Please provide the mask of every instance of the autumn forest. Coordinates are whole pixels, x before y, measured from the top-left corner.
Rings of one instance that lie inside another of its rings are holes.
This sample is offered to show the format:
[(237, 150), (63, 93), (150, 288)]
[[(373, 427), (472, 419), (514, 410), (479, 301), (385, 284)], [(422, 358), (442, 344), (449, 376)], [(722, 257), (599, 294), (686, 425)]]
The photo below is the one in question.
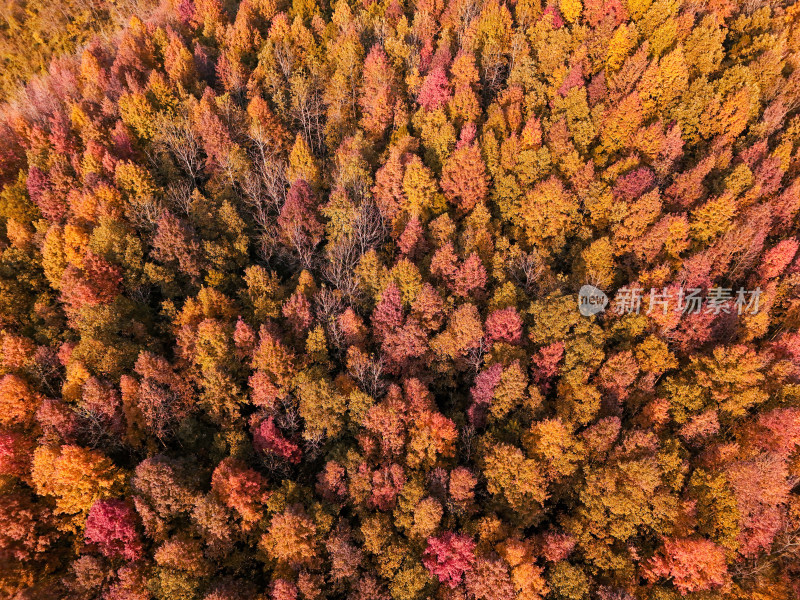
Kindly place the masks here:
[(798, 600), (800, 584), (800, 5), (782, 0), (69, 0), (9, 0), (0, 18), (0, 599), (23, 600)]

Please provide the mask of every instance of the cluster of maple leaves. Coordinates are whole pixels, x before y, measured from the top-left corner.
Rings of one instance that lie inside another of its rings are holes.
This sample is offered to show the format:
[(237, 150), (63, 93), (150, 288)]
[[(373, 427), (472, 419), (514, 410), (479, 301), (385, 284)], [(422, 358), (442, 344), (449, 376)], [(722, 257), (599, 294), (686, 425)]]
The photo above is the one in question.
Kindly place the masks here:
[[(780, 0), (691, 2), (680, 0), (417, 0), (243, 0), (173, 0), (73, 55), (59, 56), (0, 110), (0, 596), (17, 600), (678, 600), (790, 600), (800, 595), (800, 242), (800, 9)], [(624, 288), (760, 290), (759, 310), (654, 310), (643, 296), (641, 310), (580, 315), (576, 291), (586, 283), (609, 293)]]

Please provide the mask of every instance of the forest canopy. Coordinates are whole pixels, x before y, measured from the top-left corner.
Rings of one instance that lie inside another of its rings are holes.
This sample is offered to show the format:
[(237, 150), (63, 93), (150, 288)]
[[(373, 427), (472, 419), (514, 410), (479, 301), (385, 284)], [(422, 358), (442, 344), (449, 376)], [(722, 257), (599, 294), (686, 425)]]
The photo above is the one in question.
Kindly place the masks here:
[(781, 0), (415, 0), (164, 0), (160, 3), (20, 1), (6, 5), (0, 28), (0, 290), (0, 597), (20, 600), (793, 600), (800, 594), (800, 6)]
[(0, 7), (0, 100), (6, 100), (15, 95), (21, 85), (30, 80), (35, 75), (45, 73), (52, 60), (57, 62), (63, 55), (72, 54), (96, 35), (102, 36), (106, 39), (125, 23), (132, 14), (147, 14), (153, 9), (155, 2), (150, 0), (6, 0)]

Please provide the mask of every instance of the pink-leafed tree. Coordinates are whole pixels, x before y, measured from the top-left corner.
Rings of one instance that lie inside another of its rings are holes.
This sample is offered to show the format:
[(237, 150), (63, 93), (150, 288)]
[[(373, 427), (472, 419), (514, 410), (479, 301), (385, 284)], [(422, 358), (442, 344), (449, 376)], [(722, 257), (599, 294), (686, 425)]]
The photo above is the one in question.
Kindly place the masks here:
[(512, 307), (497, 310), (489, 314), (486, 321), (485, 327), (488, 340), (493, 342), (498, 341), (513, 344), (518, 344), (522, 339), (522, 320), (516, 309)]
[(302, 456), (302, 452), (299, 446), (288, 439), (282, 434), (275, 423), (272, 416), (260, 422), (253, 435), (254, 445), (257, 451), (274, 454), (289, 461), (291, 463), (296, 464), (300, 462)]
[(724, 548), (707, 539), (681, 538), (673, 538), (665, 541), (663, 546), (646, 567), (644, 573), (649, 580), (669, 579), (682, 595), (692, 592), (703, 591), (721, 587), (725, 582), (728, 574)]
[(471, 570), (475, 561), (474, 553), (476, 545), (472, 538), (451, 532), (446, 532), (438, 536), (428, 537), (426, 550), (423, 555), (423, 563), (430, 573), (442, 583), (454, 589), (462, 582), (464, 574)]
[(451, 96), (450, 84), (444, 69), (440, 67), (435, 67), (427, 76), (424, 81), (417, 98), (418, 103), (426, 110), (433, 110), (443, 107), (449, 100)]
[(111, 499), (96, 501), (89, 512), (86, 522), (85, 534), (87, 541), (96, 544), (102, 554), (110, 558), (123, 558), (127, 560), (136, 560), (142, 556), (143, 545), (136, 526), (137, 520), (136, 513), (132, 507), (123, 500)]

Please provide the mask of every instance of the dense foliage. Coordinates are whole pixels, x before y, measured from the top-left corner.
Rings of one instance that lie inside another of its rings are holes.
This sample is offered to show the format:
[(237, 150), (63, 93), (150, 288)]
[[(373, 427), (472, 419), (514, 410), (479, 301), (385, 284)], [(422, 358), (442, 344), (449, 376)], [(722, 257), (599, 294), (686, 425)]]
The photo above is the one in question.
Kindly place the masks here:
[[(0, 110), (0, 594), (20, 600), (426, 600), (788, 600), (800, 596), (800, 255), (800, 9), (780, 0), (563, 0), (544, 6), (537, 0), (369, 0), (323, 4), (321, 0), (177, 0), (74, 55), (65, 54)], [(742, 312), (707, 303), (700, 311), (667, 310), (656, 296), (643, 292), (640, 311), (616, 310), (621, 293), (634, 286), (677, 297), (685, 290), (760, 290), (759, 308)], [(594, 316), (580, 314), (577, 292), (586, 283), (607, 292), (613, 303)]]
[(0, 101), (13, 95), (20, 85), (36, 74), (46, 72), (49, 63), (64, 54), (73, 52), (92, 38), (94, 34), (107, 36), (117, 29), (133, 14), (139, 12), (148, 13), (156, 2), (152, 0), (61, 0), (56, 1), (26, 0), (6, 0), (0, 7)]

